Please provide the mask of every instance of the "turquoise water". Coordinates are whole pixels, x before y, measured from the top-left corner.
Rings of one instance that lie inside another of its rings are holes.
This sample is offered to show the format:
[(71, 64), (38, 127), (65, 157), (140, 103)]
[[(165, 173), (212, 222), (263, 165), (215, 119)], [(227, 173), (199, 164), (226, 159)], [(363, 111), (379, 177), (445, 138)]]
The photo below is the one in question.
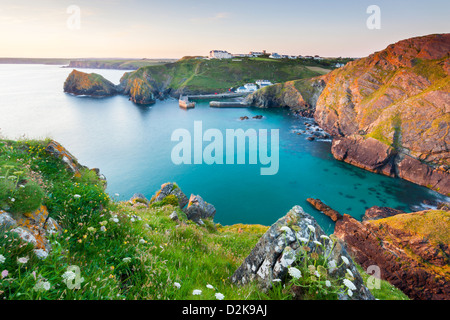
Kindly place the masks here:
[[(41, 138), (50, 137), (60, 142), (85, 165), (99, 168), (108, 180), (108, 192), (118, 200), (127, 200), (138, 191), (150, 198), (164, 182), (175, 181), (189, 197), (190, 193), (199, 194), (207, 201), (215, 205), (217, 210), (215, 221), (225, 225), (237, 223), (255, 223), (269, 225), (285, 214), (292, 206), (299, 205), (315, 216), (321, 226), (328, 232), (332, 232), (334, 226), (331, 220), (314, 210), (305, 200), (310, 197), (318, 198), (341, 213), (347, 213), (360, 220), (366, 208), (376, 205), (398, 208), (408, 211), (419, 207), (424, 199), (444, 199), (440, 194), (408, 182), (371, 173), (335, 160), (330, 153), (330, 141), (308, 141), (305, 134), (297, 135), (296, 131), (305, 129), (305, 119), (292, 116), (287, 110), (265, 109), (222, 109), (210, 108), (207, 102), (198, 102), (195, 109), (188, 110), (180, 109), (176, 100), (161, 101), (150, 107), (137, 106), (122, 96), (99, 99), (73, 96), (63, 93), (63, 82), (72, 69), (40, 65), (0, 65), (0, 133), (10, 138)], [(225, 129), (279, 129), (280, 138), (279, 169), (277, 175), (267, 176), (260, 175), (261, 164), (221, 165), (174, 165), (171, 160), (171, 150), (177, 143), (171, 141), (172, 132), (176, 129), (183, 128), (193, 132), (194, 121), (202, 121), (204, 131), (209, 128), (217, 128), (225, 135)], [(117, 84), (124, 71), (91, 69), (83, 71), (99, 73)], [(240, 121), (240, 116), (248, 116), (250, 120)], [(263, 115), (263, 119), (251, 119), (256, 115)]]

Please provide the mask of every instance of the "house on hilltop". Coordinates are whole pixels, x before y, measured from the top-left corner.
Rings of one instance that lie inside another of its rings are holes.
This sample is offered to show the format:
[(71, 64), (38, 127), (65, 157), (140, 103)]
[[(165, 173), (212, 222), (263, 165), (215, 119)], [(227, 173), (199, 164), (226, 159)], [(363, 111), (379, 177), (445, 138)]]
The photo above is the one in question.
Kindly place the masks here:
[(211, 50), (209, 56), (210, 59), (228, 59), (232, 58), (232, 56), (229, 52), (222, 50)]

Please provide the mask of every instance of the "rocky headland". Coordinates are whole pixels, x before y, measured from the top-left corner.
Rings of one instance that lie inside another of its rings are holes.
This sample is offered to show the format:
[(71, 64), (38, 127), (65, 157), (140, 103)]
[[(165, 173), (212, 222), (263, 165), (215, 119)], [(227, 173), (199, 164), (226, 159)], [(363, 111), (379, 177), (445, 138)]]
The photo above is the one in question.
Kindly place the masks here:
[(120, 93), (119, 88), (111, 82), (100, 75), (95, 73), (86, 73), (75, 70), (73, 70), (66, 79), (64, 83), (64, 92), (76, 95), (85, 95), (95, 97), (99, 97), (112, 96)]

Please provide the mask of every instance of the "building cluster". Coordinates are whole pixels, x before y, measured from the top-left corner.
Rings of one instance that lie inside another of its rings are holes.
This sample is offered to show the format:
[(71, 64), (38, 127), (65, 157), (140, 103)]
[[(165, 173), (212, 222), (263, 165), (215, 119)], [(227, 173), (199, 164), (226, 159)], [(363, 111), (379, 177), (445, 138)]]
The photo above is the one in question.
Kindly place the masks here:
[(248, 83), (242, 86), (237, 88), (235, 91), (236, 93), (240, 93), (253, 92), (264, 87), (272, 85), (273, 83), (268, 80), (258, 80), (254, 82), (256, 83)]
[(313, 56), (291, 55), (281, 55), (275, 52), (271, 53), (268, 53), (264, 50), (260, 52), (251, 51), (247, 54), (232, 54), (227, 51), (223, 50), (211, 50), (208, 57), (210, 59), (228, 59), (248, 57), (256, 57), (267, 56), (273, 59), (307, 59), (322, 60), (323, 58), (317, 55)]

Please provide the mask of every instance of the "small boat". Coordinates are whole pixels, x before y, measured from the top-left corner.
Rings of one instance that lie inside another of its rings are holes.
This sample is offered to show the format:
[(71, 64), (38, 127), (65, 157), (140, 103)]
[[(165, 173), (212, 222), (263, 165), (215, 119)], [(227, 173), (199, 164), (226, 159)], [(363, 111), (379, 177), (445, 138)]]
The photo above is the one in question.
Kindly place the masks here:
[(179, 106), (186, 109), (193, 108), (195, 107), (195, 102), (190, 102), (188, 96), (180, 96), (179, 101)]

